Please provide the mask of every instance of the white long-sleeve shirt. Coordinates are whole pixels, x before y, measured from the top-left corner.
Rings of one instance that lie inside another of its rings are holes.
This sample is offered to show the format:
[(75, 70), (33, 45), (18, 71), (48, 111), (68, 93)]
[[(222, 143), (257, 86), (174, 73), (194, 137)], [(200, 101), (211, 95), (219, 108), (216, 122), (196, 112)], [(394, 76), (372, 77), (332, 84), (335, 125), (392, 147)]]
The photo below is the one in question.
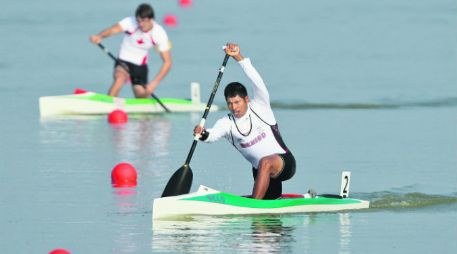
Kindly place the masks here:
[(252, 81), (253, 87), (253, 95), (248, 104), (248, 109), (245, 115), (239, 118), (235, 117), (231, 114), (218, 120), (213, 127), (207, 130), (209, 134), (205, 142), (214, 142), (224, 137), (251, 163), (254, 168), (258, 168), (259, 160), (266, 156), (274, 154), (282, 154), (287, 153), (288, 149), (282, 140), (278, 128), (276, 120), (270, 105), (269, 93), (262, 78), (253, 66), (249, 58), (245, 58), (238, 62), (248, 78)]

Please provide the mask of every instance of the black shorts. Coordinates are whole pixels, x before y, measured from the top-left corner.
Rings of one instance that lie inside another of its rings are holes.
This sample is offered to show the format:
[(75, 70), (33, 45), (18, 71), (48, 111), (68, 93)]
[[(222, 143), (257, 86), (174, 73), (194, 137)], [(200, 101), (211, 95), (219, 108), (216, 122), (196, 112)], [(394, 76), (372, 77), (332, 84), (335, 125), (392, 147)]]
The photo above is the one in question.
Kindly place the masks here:
[(148, 82), (147, 83), (148, 77), (148, 69), (147, 65), (137, 65), (126, 61), (120, 60), (118, 60), (120, 61), (115, 63), (115, 67), (116, 67), (121, 64), (118, 62), (123, 62), (121, 63), (126, 64), (122, 66), (127, 66), (128, 68), (129, 73), (132, 85), (140, 85), (145, 86)]
[[(284, 163), (283, 168), (279, 174), (275, 177), (271, 177), (270, 180), (269, 186), (263, 199), (276, 199), (282, 196), (282, 181), (288, 180), (288, 179), (292, 178), (296, 171), (296, 164), (294, 156), (289, 152), (288, 152), (284, 154), (277, 154), (282, 158)], [(252, 171), (254, 180), (256, 180), (258, 169), (252, 167)]]

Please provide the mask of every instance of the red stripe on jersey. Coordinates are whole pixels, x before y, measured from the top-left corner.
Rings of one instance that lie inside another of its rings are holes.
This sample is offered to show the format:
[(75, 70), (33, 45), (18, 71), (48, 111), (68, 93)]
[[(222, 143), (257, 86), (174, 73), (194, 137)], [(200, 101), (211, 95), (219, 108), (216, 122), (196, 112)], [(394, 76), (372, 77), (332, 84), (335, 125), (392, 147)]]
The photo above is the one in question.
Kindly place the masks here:
[(148, 60), (148, 56), (145, 56), (142, 61), (142, 64), (140, 65), (146, 65)]
[(150, 34), (149, 35), (150, 39), (152, 44), (154, 45), (152, 46), (156, 46), (156, 43)]

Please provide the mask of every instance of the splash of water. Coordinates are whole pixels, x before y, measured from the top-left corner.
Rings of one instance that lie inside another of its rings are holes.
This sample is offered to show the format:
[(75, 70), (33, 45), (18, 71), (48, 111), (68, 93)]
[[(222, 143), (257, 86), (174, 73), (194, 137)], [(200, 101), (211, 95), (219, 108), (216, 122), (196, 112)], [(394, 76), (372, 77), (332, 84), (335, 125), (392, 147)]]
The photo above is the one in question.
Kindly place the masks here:
[(368, 194), (367, 196), (370, 201), (370, 208), (379, 209), (395, 209), (414, 208), (418, 208), (432, 206), (442, 205), (453, 204), (457, 203), (457, 195), (450, 196), (442, 195), (426, 194), (417, 192), (407, 193), (381, 192)]

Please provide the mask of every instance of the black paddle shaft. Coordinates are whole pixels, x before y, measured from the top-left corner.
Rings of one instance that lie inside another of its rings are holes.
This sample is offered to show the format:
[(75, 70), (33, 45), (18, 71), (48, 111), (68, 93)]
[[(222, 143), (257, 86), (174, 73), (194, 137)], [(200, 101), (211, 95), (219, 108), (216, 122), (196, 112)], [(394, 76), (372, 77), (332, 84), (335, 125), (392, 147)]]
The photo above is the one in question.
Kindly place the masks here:
[[(111, 58), (125, 70), (129, 73), (130, 73), (128, 66), (124, 63), (122, 62), (109, 51), (105, 46), (100, 43), (96, 44)], [(153, 92), (151, 95), (162, 107), (167, 113), (171, 112), (161, 101)]]
[[(229, 54), (226, 54), (221, 67), (219, 70), (219, 73), (216, 80), (211, 94), (205, 110), (203, 115), (202, 120), (206, 120), (207, 117), (214, 99), (215, 95), (217, 91), (226, 65), (229, 58)], [(198, 141), (197, 139), (194, 139), (191, 148), (187, 157), (184, 165), (189, 165)]]
[[(162, 194), (162, 197), (175, 196), (189, 193), (192, 184), (193, 174), (189, 164), (195, 149), (198, 142), (198, 137), (196, 136), (193, 142), (185, 163), (185, 164), (176, 171), (169, 180)], [(229, 54), (226, 54), (222, 65), (215, 83), (210, 97), (205, 110), (201, 121), (199, 126), (203, 126), (204, 122), (206, 119), (218, 88), (226, 65), (229, 58)]]

